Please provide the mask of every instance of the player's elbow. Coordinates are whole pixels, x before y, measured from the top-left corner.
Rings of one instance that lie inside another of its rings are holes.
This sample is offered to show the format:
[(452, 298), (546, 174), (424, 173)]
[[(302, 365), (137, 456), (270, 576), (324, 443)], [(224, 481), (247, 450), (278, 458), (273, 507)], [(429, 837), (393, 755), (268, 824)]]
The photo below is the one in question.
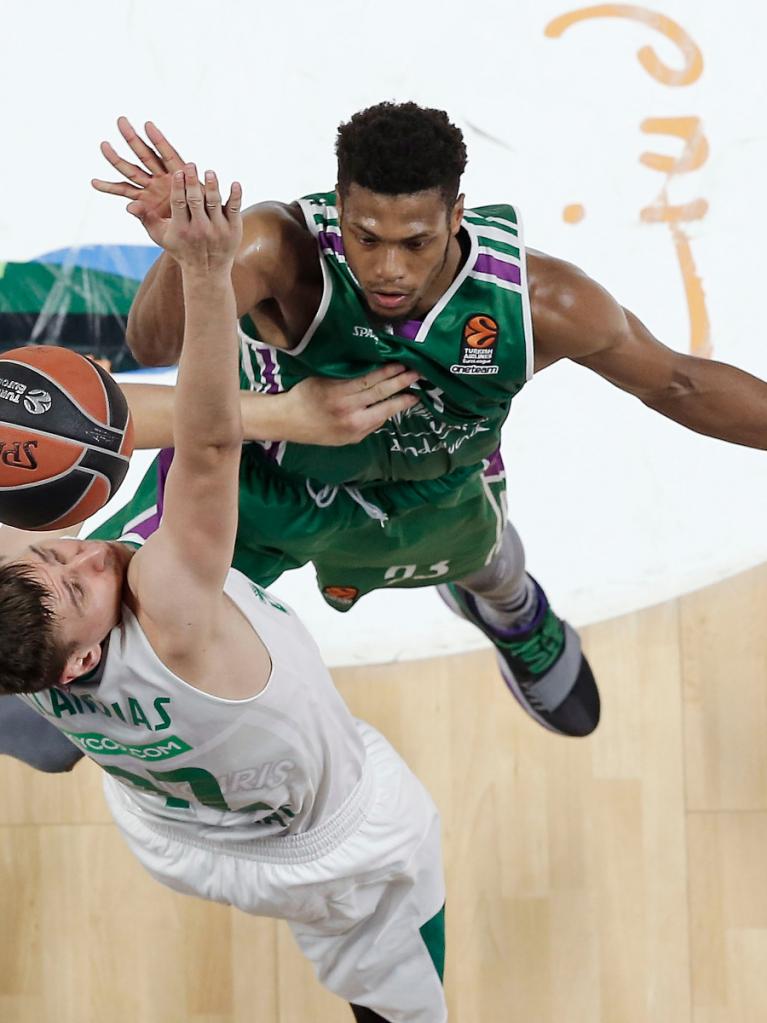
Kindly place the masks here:
[(126, 343), (137, 362), (141, 365), (151, 367), (171, 366), (177, 363), (181, 354), (182, 336), (175, 337), (167, 328), (163, 330), (160, 325), (153, 323), (136, 311), (134, 306), (129, 313), (126, 332)]
[(242, 446), (245, 440), (241, 420), (237, 419), (236, 421), (222, 425), (219, 429), (210, 432), (201, 443), (201, 447), (211, 453), (214, 458), (224, 458), (235, 457), (239, 459)]
[(190, 478), (203, 479), (212, 482), (226, 477), (229, 472), (237, 473), (243, 446), (233, 438), (207, 439), (204, 443), (195, 445), (190, 451), (190, 445), (176, 439), (176, 457), (184, 465)]
[(140, 365), (150, 367), (174, 366), (179, 360), (182, 344), (170, 342), (167, 335), (161, 338), (151, 332), (131, 327), (130, 322), (126, 334), (126, 343), (133, 356)]

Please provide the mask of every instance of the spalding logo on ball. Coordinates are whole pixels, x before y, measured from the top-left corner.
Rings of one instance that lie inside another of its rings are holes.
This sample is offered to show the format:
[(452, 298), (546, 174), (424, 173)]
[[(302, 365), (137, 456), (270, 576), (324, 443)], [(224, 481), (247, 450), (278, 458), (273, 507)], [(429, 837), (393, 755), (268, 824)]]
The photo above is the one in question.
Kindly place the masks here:
[(113, 378), (97, 364), (70, 350), (51, 346), (32, 346), (15, 349), (0, 356), (0, 522), (25, 529), (55, 529), (82, 522), (102, 507), (115, 493), (125, 477), (133, 447), (133, 427), (126, 399)]

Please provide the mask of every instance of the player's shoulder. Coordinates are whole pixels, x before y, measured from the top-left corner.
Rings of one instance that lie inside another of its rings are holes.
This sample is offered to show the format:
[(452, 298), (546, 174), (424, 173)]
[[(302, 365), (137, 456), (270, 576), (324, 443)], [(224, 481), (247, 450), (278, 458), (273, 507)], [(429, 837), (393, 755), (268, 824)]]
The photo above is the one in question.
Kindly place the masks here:
[(286, 203), (275, 201), (262, 201), (243, 210), (243, 234), (245, 243), (278, 244), (300, 240), (310, 236), (298, 203)]
[(549, 362), (563, 357), (574, 358), (581, 355), (584, 342), (592, 343), (595, 338), (612, 335), (622, 325), (624, 312), (613, 296), (580, 267), (567, 260), (552, 256), (536, 250), (527, 249), (528, 284), (535, 338), (536, 366), (540, 368)]
[(538, 305), (542, 311), (546, 308), (568, 310), (581, 299), (595, 300), (599, 293), (607, 295), (604, 289), (592, 279), (586, 271), (568, 260), (553, 256), (535, 249), (526, 248), (526, 259), (528, 278), (528, 286), (532, 307)]
[(263, 201), (249, 207), (243, 213), (243, 238), (237, 261), (242, 266), (257, 269), (260, 273), (269, 275), (272, 271), (286, 273), (315, 253), (315, 244), (297, 203), (286, 203), (274, 201)]

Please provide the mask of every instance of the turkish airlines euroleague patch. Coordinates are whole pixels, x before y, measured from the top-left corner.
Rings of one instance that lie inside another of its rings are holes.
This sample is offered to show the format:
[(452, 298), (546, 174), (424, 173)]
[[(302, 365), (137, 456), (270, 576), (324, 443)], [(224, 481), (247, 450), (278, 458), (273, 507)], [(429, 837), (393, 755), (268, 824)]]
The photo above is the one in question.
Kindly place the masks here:
[(450, 372), (457, 375), (493, 375), (498, 373), (499, 368), (495, 361), (499, 330), (498, 324), (491, 316), (484, 314), (475, 314), (468, 318), (463, 329), (458, 363), (451, 365)]
[(354, 605), (360, 594), (359, 588), (351, 586), (344, 586), (330, 585), (323, 588), (322, 593), (327, 603), (328, 603), (337, 610), (342, 611), (348, 610)]

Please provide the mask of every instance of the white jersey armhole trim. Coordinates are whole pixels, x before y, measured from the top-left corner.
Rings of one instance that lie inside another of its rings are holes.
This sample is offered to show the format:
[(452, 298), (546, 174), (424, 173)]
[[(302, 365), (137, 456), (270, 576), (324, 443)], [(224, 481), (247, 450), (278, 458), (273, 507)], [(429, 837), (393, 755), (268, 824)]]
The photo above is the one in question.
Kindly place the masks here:
[(328, 270), (324, 256), (320, 248), (319, 237), (319, 226), (315, 223), (309, 200), (299, 199), (298, 204), (300, 208), (308, 229), (317, 242), (317, 252), (323, 279), (323, 290), (321, 300), (316, 313), (306, 332), (296, 347), (289, 349), (274, 349), (290, 356), (298, 356), (305, 350), (325, 316), (331, 300), (333, 285), (331, 276)]
[(300, 198), (297, 202), (300, 208), (307, 227), (317, 243), (317, 251), (323, 282), (323, 288), (322, 295), (318, 309), (307, 330), (296, 346), (290, 349), (270, 345), (260, 339), (251, 338), (237, 323), (241, 339), (242, 363), (253, 391), (255, 383), (252, 370), (247, 368), (246, 345), (255, 350), (259, 347), (266, 348), (273, 352), (291, 356), (297, 356), (305, 350), (323, 319), (329, 306), (332, 295), (332, 279), (328, 271), (319, 243), (318, 234), (319, 230), (311, 214), (311, 204), (306, 200)]
[(521, 286), (521, 295), (526, 355), (526, 381), (531, 380), (534, 374), (534, 341), (532, 319), (527, 273), (527, 255), (524, 243), (524, 233), (522, 221), (518, 209), (512, 205), (517, 222), (518, 244), (520, 254)]

